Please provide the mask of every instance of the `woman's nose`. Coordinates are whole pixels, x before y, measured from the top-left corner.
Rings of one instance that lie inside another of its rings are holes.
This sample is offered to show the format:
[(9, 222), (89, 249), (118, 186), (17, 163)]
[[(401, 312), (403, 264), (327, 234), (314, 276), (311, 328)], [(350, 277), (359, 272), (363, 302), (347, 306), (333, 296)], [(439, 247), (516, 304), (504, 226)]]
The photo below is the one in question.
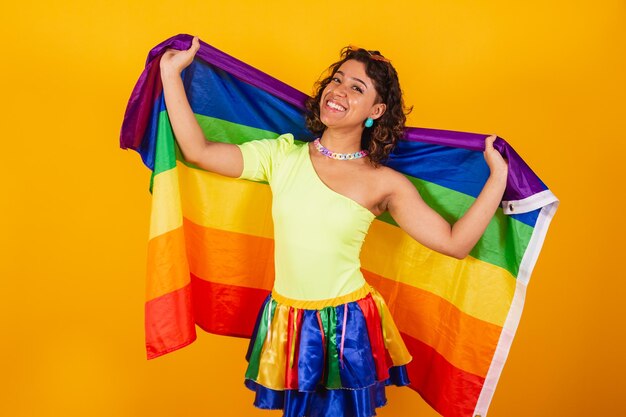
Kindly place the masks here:
[(342, 84), (338, 85), (337, 85), (333, 91), (334, 94), (336, 95), (343, 96), (345, 97), (347, 93), (346, 92), (345, 86)]

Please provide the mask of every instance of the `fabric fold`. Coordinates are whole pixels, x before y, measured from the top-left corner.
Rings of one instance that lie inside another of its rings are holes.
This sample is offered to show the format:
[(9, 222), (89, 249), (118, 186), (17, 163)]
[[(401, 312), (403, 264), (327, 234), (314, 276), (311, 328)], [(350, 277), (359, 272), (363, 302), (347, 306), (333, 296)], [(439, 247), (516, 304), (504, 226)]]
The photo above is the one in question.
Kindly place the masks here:
[[(361, 261), (363, 275), (379, 292), (387, 307), (369, 309), (357, 304), (363, 315), (378, 315), (379, 319), (363, 321), (369, 335), (380, 331), (383, 342), (370, 344), (378, 381), (367, 389), (377, 392), (375, 404), (364, 404), (356, 390), (351, 399), (333, 389), (345, 380), (360, 387), (368, 384), (357, 377), (369, 363), (354, 365), (353, 352), (359, 342), (341, 328), (353, 326), (356, 306), (338, 310), (330, 306), (308, 315), (305, 305), (285, 314), (284, 322), (292, 331), (281, 365), (284, 392), (265, 387), (257, 389), (257, 400), (266, 408), (281, 402), (296, 416), (303, 404), (319, 413), (327, 412), (311, 405), (313, 397), (288, 389), (296, 384), (314, 391), (321, 379), (333, 397), (333, 408), (360, 403), (355, 415), (364, 416), (385, 402), (381, 381), (413, 375), (411, 385), (433, 408), (446, 417), (486, 415), (521, 316), (526, 289), (559, 200), (509, 144), (499, 137), (493, 146), (509, 160), (509, 176), (503, 200), (482, 238), (466, 259), (458, 260), (438, 254), (418, 244), (402, 231), (387, 212), (374, 220), (363, 245)], [(256, 320), (257, 311), (268, 301), (274, 272), (271, 197), (268, 184), (221, 177), (204, 171), (184, 160), (177, 146), (167, 115), (159, 72), (159, 59), (167, 48), (188, 49), (192, 36), (176, 35), (151, 49), (145, 67), (129, 99), (120, 136), (120, 148), (136, 150), (151, 171), (150, 188), (153, 195), (149, 241), (146, 311), (146, 351), (152, 359), (187, 345), (195, 340), (195, 324), (210, 332), (243, 337), (264, 333), (266, 337), (279, 337), (263, 318)], [(195, 60), (181, 75), (194, 113), (208, 139), (239, 144), (289, 133), (299, 142), (315, 139), (304, 127), (304, 93), (202, 42)], [(413, 183), (427, 203), (450, 223), (460, 218), (478, 195), (490, 173), (482, 155), (486, 134), (409, 127), (386, 164), (404, 175)], [(263, 354), (255, 342), (247, 355), (251, 362)], [(394, 352), (398, 339), (404, 340), (410, 353)], [(405, 355), (414, 357), (404, 368), (393, 366), (402, 361)], [(285, 313), (269, 310), (271, 321)], [(296, 357), (306, 355), (312, 360), (301, 364)], [(369, 328), (371, 322), (382, 322), (381, 328)], [(322, 363), (337, 363), (327, 368)]]

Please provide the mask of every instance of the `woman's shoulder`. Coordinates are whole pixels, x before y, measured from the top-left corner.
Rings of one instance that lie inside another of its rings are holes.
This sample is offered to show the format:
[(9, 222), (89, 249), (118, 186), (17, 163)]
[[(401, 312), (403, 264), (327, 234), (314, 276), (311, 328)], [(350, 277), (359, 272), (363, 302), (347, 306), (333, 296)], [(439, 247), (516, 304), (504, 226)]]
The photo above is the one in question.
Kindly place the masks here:
[(368, 163), (368, 170), (374, 175), (387, 179), (392, 179), (397, 178), (400, 176), (404, 176), (403, 174), (387, 166), (381, 164), (375, 165)]
[(382, 165), (378, 165), (380, 166), (373, 167), (372, 172), (380, 184), (385, 184), (385, 188), (390, 191), (396, 189), (406, 187), (414, 187), (410, 180), (402, 173), (392, 168)]
[(276, 169), (295, 148), (296, 144), (292, 133), (286, 133), (274, 138), (255, 139), (249, 140), (239, 145), (244, 161), (244, 170), (240, 178), (258, 181), (270, 181)]
[(261, 138), (249, 140), (238, 146), (244, 149), (247, 148), (251, 148), (265, 153), (283, 155), (293, 148), (296, 144), (293, 134), (289, 133), (285, 133), (273, 138)]
[(295, 141), (293, 134), (289, 133), (283, 133), (276, 137), (264, 137), (252, 139), (247, 142), (259, 143), (263, 143), (267, 144), (271, 146), (292, 146)]
[(295, 139), (292, 133), (285, 133), (281, 134), (274, 140), (283, 142), (287, 144), (291, 144), (293, 145), (295, 141)]
[(296, 140), (292, 133), (283, 133), (274, 139), (270, 139), (273, 145), (277, 152), (282, 154), (286, 154), (294, 150), (298, 149), (307, 144), (307, 142)]

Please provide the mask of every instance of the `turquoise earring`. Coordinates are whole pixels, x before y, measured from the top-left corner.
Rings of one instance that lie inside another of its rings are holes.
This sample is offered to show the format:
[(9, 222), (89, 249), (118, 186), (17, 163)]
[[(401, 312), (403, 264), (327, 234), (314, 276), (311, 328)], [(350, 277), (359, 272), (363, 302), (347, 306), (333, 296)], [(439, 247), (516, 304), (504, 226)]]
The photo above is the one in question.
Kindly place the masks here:
[(366, 128), (371, 128), (373, 126), (374, 122), (374, 120), (372, 118), (368, 117), (365, 122), (365, 124), (364, 124)]

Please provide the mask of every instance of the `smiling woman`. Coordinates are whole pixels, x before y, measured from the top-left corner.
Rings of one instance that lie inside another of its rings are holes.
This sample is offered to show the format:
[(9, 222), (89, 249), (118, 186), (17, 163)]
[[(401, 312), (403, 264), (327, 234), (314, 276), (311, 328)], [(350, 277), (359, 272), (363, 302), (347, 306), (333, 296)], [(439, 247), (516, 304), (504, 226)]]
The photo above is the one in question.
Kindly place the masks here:
[(344, 416), (367, 417), (375, 415), (375, 409), (386, 404), (385, 386), (410, 384), (406, 366), (412, 359), (381, 295), (364, 280), (359, 257), (364, 240), (375, 217), (389, 211), (399, 226), (422, 245), (455, 258), (464, 258), (480, 238), (499, 204), (506, 184), (507, 164), (493, 146), (494, 137), (487, 138), (485, 156), (491, 174), (480, 194), (463, 217), (452, 226), (424, 202), (415, 187), (403, 174), (383, 165), (404, 130), (406, 114), (397, 74), (390, 62), (379, 53), (350, 47), (343, 50), (340, 60), (329, 67), (329, 75), (317, 84), (317, 92), (308, 102), (307, 127), (320, 138), (310, 143), (296, 142), (292, 134), (284, 134), (275, 139), (252, 140), (241, 144), (214, 142), (206, 138), (188, 102), (181, 77), (182, 70), (189, 66), (200, 46), (195, 37), (189, 50), (167, 50), (160, 60), (161, 78), (169, 119), (181, 151), (186, 160), (205, 170), (230, 177), (269, 183), (272, 191), (272, 204), (275, 270), (273, 289), (259, 310), (247, 357), (246, 386), (256, 392), (255, 406), (268, 409), (284, 409), (284, 416)]
[(350, 46), (343, 49), (341, 55), (342, 59), (328, 67), (329, 75), (316, 83), (316, 90), (312, 98), (307, 103), (307, 126), (314, 134), (321, 134), (334, 122), (332, 117), (325, 119), (324, 110), (335, 110), (341, 113), (350, 109), (352, 100), (357, 108), (361, 108), (361, 114), (355, 119), (356, 124), (362, 123), (367, 129), (363, 130), (361, 148), (369, 150), (369, 160), (375, 164), (384, 161), (393, 148), (398, 138), (402, 136), (407, 114), (412, 110), (405, 107), (397, 73), (391, 63), (377, 51), (370, 51), (360, 48)]

